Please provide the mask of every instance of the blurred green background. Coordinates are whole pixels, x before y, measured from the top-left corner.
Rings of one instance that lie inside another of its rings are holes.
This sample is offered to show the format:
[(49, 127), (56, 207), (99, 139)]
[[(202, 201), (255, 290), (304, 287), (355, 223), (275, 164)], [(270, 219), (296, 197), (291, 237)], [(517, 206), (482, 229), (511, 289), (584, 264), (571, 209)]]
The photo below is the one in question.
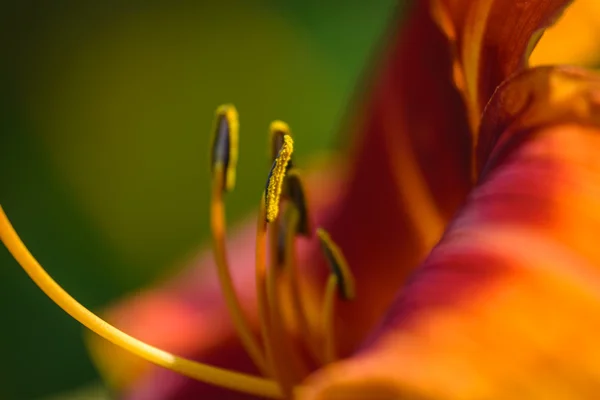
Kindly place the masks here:
[[(235, 102), (241, 117), (241, 150), (238, 186), (228, 208), (231, 221), (252, 209), (261, 189), (268, 166), (266, 162), (266, 130), (271, 119), (282, 119), (290, 123), (296, 137), (298, 158), (331, 147), (357, 82), (394, 14), (395, 0), (322, 2), (315, 0), (196, 2), (69, 1), (4, 1), (0, 7), (0, 45), (3, 53), (0, 65), (0, 201), (21, 236), (49, 272), (84, 305), (97, 309), (127, 292), (140, 287), (169, 272), (169, 268), (207, 239), (208, 149), (209, 132), (215, 106), (225, 102)], [(92, 392), (78, 391), (99, 381), (82, 343), (82, 327), (52, 303), (35, 287), (2, 246), (0, 250), (0, 400), (94, 398)]]

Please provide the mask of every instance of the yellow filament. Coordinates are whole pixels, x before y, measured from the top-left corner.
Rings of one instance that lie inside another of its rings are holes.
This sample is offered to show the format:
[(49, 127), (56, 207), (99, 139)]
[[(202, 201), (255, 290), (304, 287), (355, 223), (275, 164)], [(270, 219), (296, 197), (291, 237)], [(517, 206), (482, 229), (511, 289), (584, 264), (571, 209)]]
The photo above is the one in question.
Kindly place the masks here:
[[(230, 104), (226, 104), (218, 107), (215, 114), (212, 140), (210, 148), (214, 152), (215, 143), (220, 139), (218, 137), (219, 129), (218, 125), (220, 117), (225, 117), (227, 121), (229, 129), (229, 136), (228, 161), (225, 172), (225, 190), (230, 191), (234, 189), (236, 178), (236, 169), (238, 157), (239, 127), (239, 120), (236, 108)], [(212, 160), (219, 164), (219, 160)]]
[(280, 277), (281, 265), (278, 264), (278, 238), (280, 226), (279, 221), (279, 216), (273, 223), (269, 224), (268, 228), (270, 257), (270, 263), (269, 268), (266, 272), (265, 292), (267, 297), (269, 323), (267, 327), (270, 332), (271, 344), (273, 351), (273, 357), (272, 361), (275, 369), (279, 370), (282, 380), (284, 394), (289, 394), (289, 390), (291, 386), (291, 380), (286, 372), (282, 367), (280, 357), (285, 350), (284, 342), (285, 331), (284, 333), (283, 323), (279, 308), (280, 302), (277, 288)]
[(334, 325), (334, 316), (335, 298), (336, 290), (339, 291), (340, 297), (345, 300), (350, 300), (355, 297), (354, 278), (340, 249), (332, 240), (328, 233), (323, 228), (317, 228), (317, 235), (320, 241), (323, 252), (329, 264), (331, 271), (325, 290), (323, 310), (323, 321), (324, 343), (323, 354), (325, 363), (330, 363), (336, 360)]
[(296, 231), (296, 227), (300, 220), (299, 211), (294, 207), (290, 207), (288, 214), (288, 220), (285, 241), (285, 270), (289, 273), (291, 280), (291, 298), (294, 315), (298, 325), (298, 330), (300, 335), (304, 340), (312, 357), (316, 360), (322, 360), (322, 355), (315, 340), (313, 333), (309, 327), (308, 317), (304, 305), (301, 294), (298, 267), (296, 263), (295, 245)]
[[(54, 281), (32, 255), (21, 240), (9, 221), (0, 205), (0, 239), (16, 260), (35, 283), (49, 298), (70, 315), (89, 329), (118, 346), (150, 362), (196, 380), (229, 389), (267, 398), (282, 398), (283, 394), (276, 383), (270, 380), (249, 375), (230, 371), (179, 357), (157, 348), (126, 334), (103, 320), (79, 303)], [(295, 393), (299, 394), (300, 388), (296, 388)]]
[(294, 380), (291, 367), (293, 354), (290, 354), (291, 345), (286, 341), (287, 337), (281, 312), (281, 300), (279, 297), (278, 284), (281, 277), (281, 266), (277, 264), (277, 245), (279, 224), (275, 223), (269, 226), (269, 231), (271, 239), (271, 263), (267, 273), (266, 288), (269, 318), (269, 323), (267, 327), (271, 343), (273, 368), (277, 371), (276, 375), (280, 381), (283, 393), (287, 397), (291, 397), (291, 392)]
[(213, 177), (213, 183), (210, 214), (211, 218), (211, 226), (213, 241), (213, 250), (222, 292), (235, 327), (239, 337), (246, 351), (263, 375), (268, 376), (269, 374), (265, 358), (263, 352), (254, 336), (247, 320), (243, 314), (242, 309), (234, 288), (228, 264), (226, 250), (225, 213), (222, 192), (222, 179), (223, 181), (222, 165), (217, 165)]
[(274, 221), (279, 212), (279, 201), (287, 165), (291, 158), (293, 151), (293, 141), (290, 135), (285, 135), (283, 139), (283, 143), (279, 153), (274, 163), (267, 183), (266, 200), (266, 220), (270, 222)]
[(297, 211), (299, 220), (295, 225), (295, 230), (296, 232), (305, 236), (309, 236), (311, 231), (310, 220), (308, 214), (308, 206), (305, 191), (300, 172), (297, 168), (292, 168), (287, 171), (284, 183), (284, 190), (289, 201), (293, 204), (293, 208)]
[(260, 326), (261, 334), (266, 355), (269, 370), (273, 372), (273, 377), (281, 384), (282, 379), (281, 375), (281, 371), (275, 368), (273, 342), (269, 316), (269, 305), (267, 291), (266, 254), (267, 225), (265, 215), (266, 215), (265, 196), (263, 193), (260, 204), (257, 222), (255, 258), (256, 287)]
[(334, 319), (335, 297), (339, 284), (337, 276), (335, 274), (331, 274), (327, 282), (325, 290), (323, 312), (323, 321), (324, 343), (323, 356), (326, 364), (333, 363), (336, 359), (334, 323)]
[(347, 262), (341, 250), (333, 241), (328, 233), (322, 228), (318, 228), (316, 232), (321, 244), (321, 246), (331, 269), (332, 273), (337, 276), (337, 281), (339, 285), (340, 294), (344, 300), (352, 300), (355, 296), (355, 290), (354, 277), (350, 270)]
[[(286, 326), (283, 313), (283, 303), (282, 294), (280, 289), (286, 278), (287, 268), (277, 264), (278, 243), (280, 226), (278, 217), (274, 223), (269, 225), (269, 231), (271, 239), (270, 246), (271, 244), (272, 261), (268, 272), (267, 287), (267, 293), (270, 313), (273, 343), (275, 355), (274, 361), (278, 369), (282, 369), (282, 375), (291, 389), (291, 383), (307, 375), (309, 370), (301, 354), (299, 354), (296, 344), (286, 330)], [(288, 391), (284, 388), (284, 393)]]

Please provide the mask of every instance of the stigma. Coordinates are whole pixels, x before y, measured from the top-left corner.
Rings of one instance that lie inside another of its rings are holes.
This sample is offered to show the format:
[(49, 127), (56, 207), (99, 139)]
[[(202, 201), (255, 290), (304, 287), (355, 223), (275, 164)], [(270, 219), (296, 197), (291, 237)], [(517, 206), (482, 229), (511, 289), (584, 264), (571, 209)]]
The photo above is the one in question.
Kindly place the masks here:
[(319, 324), (310, 324), (306, 305), (307, 295), (300, 284), (301, 271), (296, 259), (296, 241), (299, 236), (312, 237), (314, 233), (301, 171), (292, 159), (294, 144), (289, 126), (281, 121), (274, 121), (269, 127), (268, 141), (271, 165), (258, 205), (255, 258), (256, 287), (260, 325), (257, 329), (251, 325), (242, 308), (231, 278), (227, 247), (224, 193), (233, 191), (235, 187), (239, 137), (239, 123), (237, 110), (232, 104), (217, 107), (210, 143), (210, 168), (212, 179), (210, 209), (210, 222), (214, 257), (222, 293), (241, 344), (256, 366), (261, 376), (254, 376), (205, 364), (177, 356), (148, 344), (119, 330), (92, 312), (76, 300), (47, 273), (23, 243), (0, 205), (0, 239), (32, 280), (52, 301), (93, 332), (135, 355), (155, 364), (196, 380), (225, 388), (266, 398), (295, 398), (303, 392), (302, 382), (311, 371), (337, 360), (334, 326), (336, 300), (349, 301), (355, 297), (354, 280), (341, 250), (321, 226), (315, 229), (325, 260), (330, 267), (329, 278), (324, 284)]

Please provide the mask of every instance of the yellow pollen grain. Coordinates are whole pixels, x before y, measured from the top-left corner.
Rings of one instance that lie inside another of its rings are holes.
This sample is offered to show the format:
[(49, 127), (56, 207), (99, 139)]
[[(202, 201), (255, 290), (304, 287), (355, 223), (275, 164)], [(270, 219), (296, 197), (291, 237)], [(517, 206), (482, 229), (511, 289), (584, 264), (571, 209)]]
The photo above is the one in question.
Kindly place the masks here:
[(293, 141), (290, 135), (285, 135), (283, 139), (284, 141), (278, 156), (275, 160), (269, 179), (266, 192), (266, 218), (267, 222), (271, 222), (275, 220), (279, 212), (279, 201), (281, 193), (287, 165), (291, 158), (293, 151)]

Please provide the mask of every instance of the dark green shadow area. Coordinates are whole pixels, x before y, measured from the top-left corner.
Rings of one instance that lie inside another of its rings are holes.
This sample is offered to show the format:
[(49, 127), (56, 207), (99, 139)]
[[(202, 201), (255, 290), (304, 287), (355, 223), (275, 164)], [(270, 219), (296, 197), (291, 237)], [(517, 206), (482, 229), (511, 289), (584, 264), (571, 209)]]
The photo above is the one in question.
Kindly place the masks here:
[[(63, 191), (46, 155), (29, 135), (27, 123), (19, 111), (16, 102), (3, 102), (0, 111), (0, 146), (2, 150), (0, 160), (1, 181), (0, 202), (17, 230), (34, 254), (56, 280), (88, 307), (96, 307), (135, 286), (110, 272), (127, 268), (118, 259), (74, 203), (72, 197)], [(0, 281), (2, 328), (0, 332), (2, 347), (2, 361), (0, 365), (0, 394), (2, 399), (26, 399), (80, 385), (83, 378), (89, 379), (96, 375), (87, 357), (81, 338), (81, 326), (49, 300), (32, 282), (3, 246), (0, 249)], [(1, 88), (4, 95), (12, 91), (5, 83)], [(108, 272), (106, 265), (112, 265)]]

